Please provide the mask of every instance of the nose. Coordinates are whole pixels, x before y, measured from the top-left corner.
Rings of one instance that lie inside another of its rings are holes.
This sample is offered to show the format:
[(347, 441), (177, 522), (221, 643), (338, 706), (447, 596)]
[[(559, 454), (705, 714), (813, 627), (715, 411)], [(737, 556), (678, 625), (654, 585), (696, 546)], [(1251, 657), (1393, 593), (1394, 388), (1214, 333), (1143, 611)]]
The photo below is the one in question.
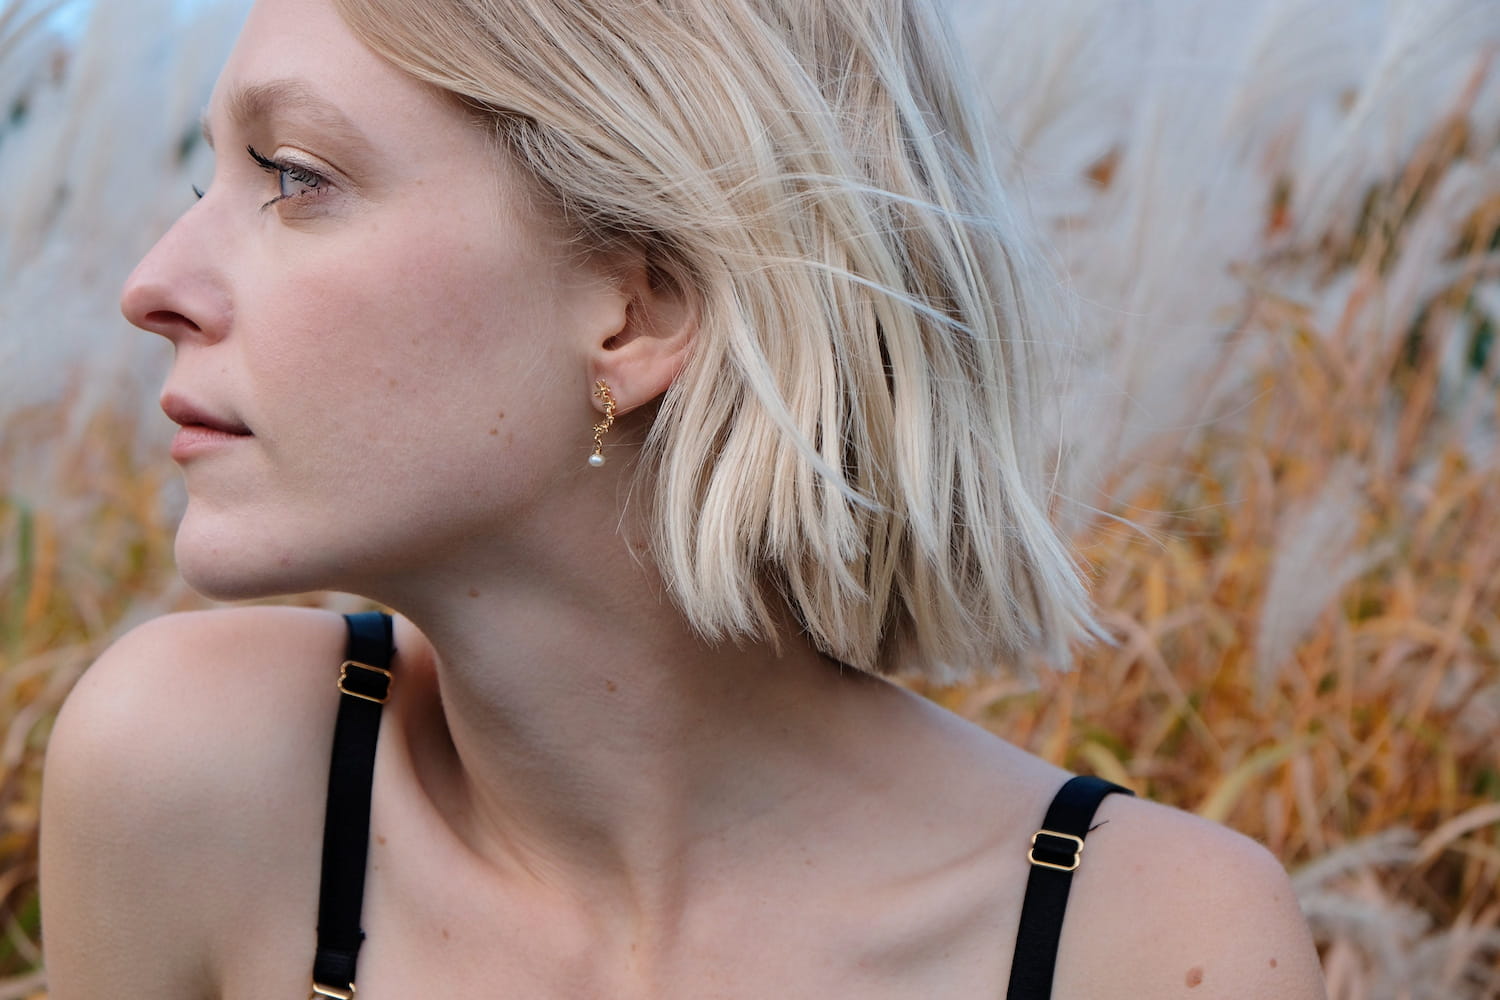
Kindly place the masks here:
[(187, 211), (139, 262), (122, 289), (121, 312), (132, 325), (163, 336), (177, 346), (188, 340), (209, 342), (223, 337), (228, 327), (230, 304), (222, 246), (217, 246), (210, 228), (206, 204), (201, 201)]

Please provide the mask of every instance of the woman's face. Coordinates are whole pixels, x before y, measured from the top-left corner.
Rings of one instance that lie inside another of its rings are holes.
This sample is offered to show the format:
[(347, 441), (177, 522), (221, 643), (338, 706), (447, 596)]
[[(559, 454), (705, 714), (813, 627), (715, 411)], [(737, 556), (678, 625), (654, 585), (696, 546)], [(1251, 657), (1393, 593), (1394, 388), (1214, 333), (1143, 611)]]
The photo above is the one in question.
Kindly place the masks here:
[(623, 308), (616, 288), (568, 251), (566, 236), (528, 193), (528, 186), (454, 103), (380, 60), (355, 38), (327, 0), (258, 0), (213, 94), (205, 120), (218, 160), (208, 189), (145, 258), (125, 286), (122, 308), (132, 323), (170, 339), (176, 355), (162, 400), (169, 416), (189, 426), (173, 445), (190, 494), (178, 541), (178, 560), (188, 580), (211, 595), (235, 596), (341, 586), (349, 573), (401, 571), (404, 556), (439, 557), (471, 550), (474, 539), (503, 522), (524, 530), (526, 517), (564, 492), (587, 456), (590, 411), (587, 351)]

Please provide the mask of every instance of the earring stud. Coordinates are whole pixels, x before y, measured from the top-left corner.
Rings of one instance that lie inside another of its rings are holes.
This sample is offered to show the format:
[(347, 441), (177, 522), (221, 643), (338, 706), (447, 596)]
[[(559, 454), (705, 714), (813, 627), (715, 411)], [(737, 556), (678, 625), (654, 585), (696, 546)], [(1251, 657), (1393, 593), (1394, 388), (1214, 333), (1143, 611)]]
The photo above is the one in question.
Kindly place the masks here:
[(604, 435), (609, 431), (615, 419), (616, 404), (609, 386), (602, 379), (595, 382), (593, 395), (600, 400), (604, 408), (604, 417), (593, 428), (593, 450), (587, 460), (589, 465), (595, 468), (602, 467), (606, 460), (602, 452), (602, 443)]

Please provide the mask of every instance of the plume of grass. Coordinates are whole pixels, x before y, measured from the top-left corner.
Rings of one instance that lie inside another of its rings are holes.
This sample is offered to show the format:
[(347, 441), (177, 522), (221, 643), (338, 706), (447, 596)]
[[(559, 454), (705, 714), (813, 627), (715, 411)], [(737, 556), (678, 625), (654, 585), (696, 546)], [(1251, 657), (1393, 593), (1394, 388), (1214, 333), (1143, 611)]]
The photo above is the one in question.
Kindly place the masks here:
[[(190, 176), (206, 182), (208, 153), (197, 137), (198, 114), (245, 4), (219, 2), (193, 5), (191, 17), (179, 14), (175, 0), (95, 0), (75, 32), (61, 33), (48, 19), (18, 18), (11, 57), (0, 58), (0, 87), (13, 80), (11, 107), (25, 110), (0, 129), (0, 283), (0, 414), (58, 398), (72, 386), (77, 413), (150, 401), (165, 346), (127, 333), (116, 306), (119, 288), (132, 265), (191, 199)], [(21, 0), (20, 11), (58, 6), (45, 0)], [(172, 31), (170, 58), (163, 58), (163, 28)], [(69, 429), (76, 435), (82, 424), (73, 419)]]

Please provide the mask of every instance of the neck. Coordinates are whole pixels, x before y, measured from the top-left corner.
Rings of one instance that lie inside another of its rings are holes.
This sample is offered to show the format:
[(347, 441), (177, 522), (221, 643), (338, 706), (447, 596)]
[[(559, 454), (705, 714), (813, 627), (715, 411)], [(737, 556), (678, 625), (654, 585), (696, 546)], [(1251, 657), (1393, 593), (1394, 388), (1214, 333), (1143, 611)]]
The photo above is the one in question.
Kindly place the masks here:
[(886, 779), (867, 756), (870, 719), (893, 718), (907, 700), (891, 686), (831, 663), (803, 642), (709, 646), (698, 636), (665, 597), (660, 583), (622, 537), (592, 538), (568, 551), (551, 537), (545, 561), (496, 561), (496, 565), (547, 566), (546, 572), (478, 574), (471, 569), (448, 578), (413, 580), (388, 602), (408, 616), (432, 645), (435, 695), (407, 718), (414, 758), (437, 808), (470, 849), (496, 867), (572, 887), (585, 885), (596, 904), (602, 894), (633, 910), (671, 908), (684, 890), (728, 857), (743, 858), (824, 822), (838, 795), (854, 796)]

